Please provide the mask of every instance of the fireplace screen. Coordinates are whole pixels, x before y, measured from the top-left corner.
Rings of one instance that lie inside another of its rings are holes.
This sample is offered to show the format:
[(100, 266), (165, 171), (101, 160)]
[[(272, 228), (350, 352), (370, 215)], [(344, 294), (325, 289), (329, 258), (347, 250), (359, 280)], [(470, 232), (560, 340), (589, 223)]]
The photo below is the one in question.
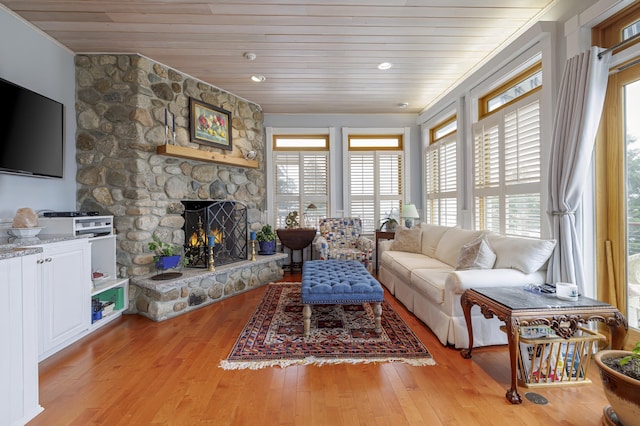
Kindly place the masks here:
[(185, 247), (185, 256), (189, 262), (189, 267), (197, 267), (206, 268), (208, 264), (208, 237), (213, 236), (215, 241), (214, 254), (214, 261), (216, 266), (247, 260), (247, 209), (245, 204), (235, 201), (181, 201), (185, 207), (184, 215)]

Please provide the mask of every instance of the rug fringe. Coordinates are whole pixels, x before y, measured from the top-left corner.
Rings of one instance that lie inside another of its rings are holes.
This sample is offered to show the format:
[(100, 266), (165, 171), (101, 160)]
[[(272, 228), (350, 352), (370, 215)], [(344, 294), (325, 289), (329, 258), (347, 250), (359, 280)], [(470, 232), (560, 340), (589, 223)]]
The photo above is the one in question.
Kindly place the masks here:
[(287, 360), (283, 359), (256, 361), (236, 361), (220, 360), (219, 367), (225, 370), (236, 370), (247, 369), (256, 370), (271, 367), (278, 367), (283, 368), (294, 365), (317, 365), (315, 366), (342, 364), (342, 363), (351, 364), (365, 364), (389, 362), (402, 362), (414, 366), (432, 366), (436, 365), (435, 361), (431, 357), (423, 358), (396, 358), (394, 357), (365, 359), (361, 358), (319, 358), (314, 356), (301, 359), (291, 359)]

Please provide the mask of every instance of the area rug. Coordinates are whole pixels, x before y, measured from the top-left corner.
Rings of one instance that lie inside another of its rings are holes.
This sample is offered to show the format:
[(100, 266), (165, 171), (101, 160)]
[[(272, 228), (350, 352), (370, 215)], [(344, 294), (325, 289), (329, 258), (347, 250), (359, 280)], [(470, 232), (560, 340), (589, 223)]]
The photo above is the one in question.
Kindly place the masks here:
[(382, 302), (382, 331), (381, 335), (375, 334), (372, 307), (367, 303), (360, 305), (314, 305), (311, 320), (310, 337), (304, 338), (300, 283), (268, 284), (266, 293), (234, 345), (227, 359), (220, 361), (220, 367), (227, 370), (240, 369), (258, 369), (273, 366), (285, 367), (292, 365), (317, 365), (347, 363), (351, 364), (401, 361), (416, 366), (436, 365), (429, 352), (387, 301)]

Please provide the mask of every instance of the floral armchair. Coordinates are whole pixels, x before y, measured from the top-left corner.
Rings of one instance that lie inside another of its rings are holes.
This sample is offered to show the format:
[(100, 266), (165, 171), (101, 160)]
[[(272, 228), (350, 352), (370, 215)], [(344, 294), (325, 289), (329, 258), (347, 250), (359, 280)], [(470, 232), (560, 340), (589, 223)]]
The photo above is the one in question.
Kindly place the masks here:
[(372, 255), (374, 247), (373, 241), (361, 235), (362, 231), (361, 219), (357, 218), (325, 218), (319, 220), (319, 237), (315, 240), (314, 245), (319, 252), (321, 260), (334, 259), (344, 260), (349, 259), (359, 260), (368, 270), (371, 270), (372, 264)]

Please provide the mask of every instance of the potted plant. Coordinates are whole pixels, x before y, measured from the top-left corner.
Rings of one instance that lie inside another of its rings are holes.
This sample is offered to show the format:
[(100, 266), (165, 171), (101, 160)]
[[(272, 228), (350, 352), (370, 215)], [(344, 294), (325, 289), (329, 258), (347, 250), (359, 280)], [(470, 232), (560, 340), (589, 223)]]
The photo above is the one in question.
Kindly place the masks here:
[(384, 218), (381, 224), (380, 229), (381, 231), (384, 227), (386, 231), (390, 232), (394, 232), (395, 231), (398, 224), (398, 222), (393, 216), (389, 215), (388, 217)]
[(271, 226), (267, 224), (263, 226), (256, 236), (260, 246), (260, 255), (270, 255), (275, 253), (275, 234)]
[(179, 246), (161, 241), (158, 236), (154, 234), (151, 241), (147, 244), (150, 250), (155, 253), (154, 260), (157, 270), (164, 270), (174, 268), (178, 266), (181, 257), (180, 252), (180, 248)]
[[(640, 342), (637, 342), (633, 351), (611, 350), (606, 350), (596, 353), (594, 359), (600, 370), (601, 379), (607, 399), (619, 422), (624, 425), (637, 424), (640, 417)], [(605, 416), (611, 416), (610, 410), (605, 409)]]

